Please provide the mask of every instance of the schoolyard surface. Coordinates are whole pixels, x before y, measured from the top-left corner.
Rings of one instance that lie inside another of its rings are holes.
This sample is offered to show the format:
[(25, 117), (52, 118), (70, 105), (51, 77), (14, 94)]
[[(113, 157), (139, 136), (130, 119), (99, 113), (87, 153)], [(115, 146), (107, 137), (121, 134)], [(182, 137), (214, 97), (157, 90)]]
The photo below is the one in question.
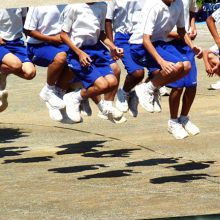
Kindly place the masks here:
[[(208, 90), (210, 83), (215, 82), (218, 78), (207, 78), (202, 60), (197, 60), (198, 68), (198, 92), (190, 115), (193, 122), (199, 126), (202, 131), (199, 135), (182, 140), (175, 140), (167, 131), (167, 121), (169, 117), (168, 97), (162, 97), (162, 113), (148, 113), (139, 106), (139, 113), (137, 118), (133, 118), (127, 113), (127, 122), (123, 124), (113, 124), (97, 117), (98, 109), (92, 104), (93, 113), (91, 117), (83, 117), (83, 123), (70, 125), (53, 122), (49, 117), (45, 104), (39, 99), (39, 93), (46, 79), (46, 69), (37, 67), (37, 77), (31, 81), (25, 81), (14, 76), (8, 77), (9, 108), (0, 115), (0, 220), (42, 220), (93, 219), (97, 220), (112, 219), (148, 219), (181, 216), (190, 216), (220, 213), (220, 117), (220, 91)], [(206, 28), (205, 24), (198, 24), (198, 35), (196, 43), (206, 49), (212, 45), (213, 41)], [(122, 69), (122, 80), (125, 75), (124, 69)]]

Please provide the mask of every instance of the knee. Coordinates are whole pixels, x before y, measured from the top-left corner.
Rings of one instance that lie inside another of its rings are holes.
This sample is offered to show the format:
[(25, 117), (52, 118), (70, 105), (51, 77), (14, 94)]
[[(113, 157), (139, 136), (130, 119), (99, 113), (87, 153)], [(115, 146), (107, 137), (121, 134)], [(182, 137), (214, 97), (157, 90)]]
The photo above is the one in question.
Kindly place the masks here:
[(27, 70), (25, 73), (25, 79), (28, 80), (32, 80), (36, 75), (36, 71), (34, 67), (33, 69)]
[(10, 66), (12, 72), (15, 73), (20, 73), (22, 70), (22, 62), (20, 61), (15, 61), (17, 62), (12, 62)]
[(176, 63), (177, 74), (178, 73), (182, 73), (184, 69), (184, 65), (183, 62), (180, 62)]
[(55, 62), (60, 64), (61, 65), (65, 65), (66, 63), (67, 54), (64, 52), (60, 52), (62, 53), (59, 53), (55, 56), (54, 61)]
[(116, 77), (112, 76), (113, 77), (109, 77), (108, 80), (107, 78), (108, 84), (109, 89), (113, 89), (117, 87), (119, 83), (119, 82)]
[(144, 75), (144, 70), (136, 70), (132, 75), (137, 79), (141, 81), (142, 79), (143, 81)]
[(183, 62), (184, 67), (184, 71), (187, 75), (191, 69), (191, 63), (189, 61), (185, 61), (186, 62)]
[(99, 82), (95, 87), (97, 93), (105, 93), (105, 91), (107, 91), (109, 87), (109, 85), (107, 81), (106, 80), (102, 80), (102, 82)]
[(121, 73), (121, 70), (117, 63), (113, 63), (111, 66), (112, 69), (115, 76), (115, 77), (119, 78)]

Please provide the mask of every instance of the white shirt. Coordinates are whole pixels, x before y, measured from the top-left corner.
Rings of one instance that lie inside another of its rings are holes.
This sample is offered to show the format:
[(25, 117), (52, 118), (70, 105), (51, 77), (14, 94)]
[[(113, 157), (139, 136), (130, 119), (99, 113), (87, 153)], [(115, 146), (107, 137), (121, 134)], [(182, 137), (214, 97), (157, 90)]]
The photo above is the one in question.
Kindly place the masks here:
[(100, 36), (100, 32), (105, 29), (105, 20), (107, 8), (107, 4), (104, 2), (96, 2), (98, 3), (90, 4), (83, 3), (77, 4), (72, 4), (67, 6), (64, 11), (64, 19), (62, 29), (63, 31), (68, 33), (68, 35), (73, 43), (78, 47), (91, 45), (95, 45), (97, 43)]
[(21, 8), (15, 9), (17, 8), (14, 8), (10, 9), (0, 9), (0, 37), (5, 40), (9, 41), (17, 39), (22, 37), (23, 29), (23, 19), (26, 15), (27, 13), (27, 9), (25, 8)]
[(219, 49), (217, 45), (218, 44), (214, 44), (213, 46), (209, 48), (211, 52), (212, 52), (216, 55), (219, 56)]
[[(40, 32), (45, 35), (50, 36), (58, 34), (61, 32), (61, 25), (59, 21), (61, 13), (64, 9), (64, 5), (58, 5), (60, 6), (53, 5), (55, 6), (48, 6), (30, 7), (28, 12), (27, 15), (25, 23), (24, 28), (28, 30), (36, 30)], [(39, 40), (31, 37), (28, 37), (27, 42), (33, 44), (40, 43), (43, 42)]]
[(125, 34), (131, 34), (133, 29), (133, 26), (137, 23), (139, 14), (142, 8), (143, 4), (143, 0), (113, 0), (108, 2), (107, 3), (108, 7), (107, 8), (107, 12), (106, 19), (108, 19), (112, 20), (113, 26), (113, 30), (115, 33), (118, 32)]
[(218, 9), (214, 12), (213, 11), (212, 16), (217, 24), (220, 24), (220, 8)]
[[(189, 34), (190, 30), (190, 12), (194, 12), (194, 13), (198, 12), (198, 8), (197, 5), (196, 0), (182, 0), (184, 8), (184, 14), (185, 26), (186, 32), (188, 32)], [(172, 31), (176, 31), (177, 30), (176, 26)]]
[(161, 0), (148, 0), (148, 1), (145, 5), (141, 13), (140, 21), (131, 37), (129, 42), (133, 44), (142, 44), (143, 42), (143, 34), (146, 34), (151, 36), (151, 40), (152, 42), (160, 40), (163, 41), (169, 41), (169, 38), (167, 37), (168, 33), (172, 31), (172, 30), (175, 26), (176, 25), (181, 28), (185, 27), (184, 14), (183, 5), (182, 0), (177, 0), (174, 2), (169, 6), (168, 6)]

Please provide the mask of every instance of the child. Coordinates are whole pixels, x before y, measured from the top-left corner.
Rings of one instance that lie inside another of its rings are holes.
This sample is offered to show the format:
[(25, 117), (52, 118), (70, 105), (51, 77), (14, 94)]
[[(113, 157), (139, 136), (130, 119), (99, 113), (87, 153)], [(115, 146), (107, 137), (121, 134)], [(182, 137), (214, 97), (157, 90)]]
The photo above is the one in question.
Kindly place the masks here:
[[(209, 16), (206, 21), (208, 27), (210, 31), (212, 36), (213, 36), (214, 40), (216, 43), (216, 47), (215, 51), (219, 51), (220, 49), (220, 37), (217, 29), (216, 24), (219, 24), (220, 22), (220, 8), (218, 9)], [(216, 89), (220, 89), (220, 81), (216, 82), (216, 83), (211, 85), (211, 88)], [(211, 74), (215, 72), (216, 70), (213, 72), (212, 70), (210, 73), (210, 71), (207, 73)], [(214, 58), (215, 60), (217, 59), (215, 58)]]
[[(154, 1), (148, 1), (145, 5), (142, 11), (139, 25), (130, 39), (131, 47), (131, 52), (134, 60), (143, 66), (147, 67), (152, 77), (148, 83), (143, 83), (142, 86), (143, 95), (151, 104), (154, 99), (155, 93), (160, 87), (177, 80), (188, 74), (191, 68), (191, 65), (187, 57), (181, 54), (169, 40), (167, 34), (171, 32), (175, 25), (177, 26), (177, 31), (180, 37), (186, 41), (192, 50), (197, 54), (201, 53), (201, 49), (193, 45), (193, 44), (185, 30), (185, 26), (183, 5), (182, 1), (166, 0), (156, 0)], [(175, 126), (170, 126), (170, 119), (168, 122), (168, 130), (178, 139), (185, 138), (188, 134), (181, 124), (175, 121)], [(170, 106), (170, 111), (172, 112), (175, 106)]]
[[(115, 45), (124, 49), (124, 56), (122, 59), (122, 61), (128, 74), (127, 75), (123, 87), (118, 90), (117, 95), (116, 107), (123, 112), (127, 112), (130, 106), (130, 111), (133, 117), (137, 117), (137, 106), (138, 105), (134, 106), (136, 95), (135, 97), (134, 92), (132, 96), (131, 90), (140, 82), (141, 82), (144, 76), (144, 67), (139, 65), (134, 62), (130, 54), (130, 49), (129, 40), (132, 33), (133, 27), (137, 21), (138, 16), (143, 4), (138, 0), (115, 0), (108, 2), (108, 8), (106, 18), (106, 34), (109, 39), (113, 42), (114, 40)], [(113, 32), (115, 32), (113, 40)]]
[[(87, 3), (68, 5), (65, 10), (66, 14), (64, 17), (64, 22), (62, 28), (61, 37), (63, 40), (70, 48), (67, 59), (68, 65), (71, 69), (82, 81), (84, 88), (83, 88), (76, 92), (71, 92), (63, 96), (66, 106), (67, 115), (75, 122), (80, 122), (81, 118), (79, 108), (80, 103), (83, 99), (92, 98), (94, 99), (99, 108), (102, 113), (110, 118), (118, 120), (124, 115), (121, 112), (112, 106), (111, 93), (118, 87), (118, 82), (110, 66), (113, 61), (108, 51), (101, 41), (107, 45), (116, 57), (121, 57), (124, 51), (117, 47), (108, 39), (104, 33), (104, 24), (107, 8), (106, 3), (102, 2), (96, 3)], [(103, 103), (100, 98), (99, 94), (105, 94), (105, 102)]]
[(68, 47), (62, 41), (60, 37), (61, 25), (59, 21), (61, 13), (64, 8), (64, 5), (58, 5), (60, 6), (53, 5), (55, 6), (48, 6), (30, 7), (27, 15), (24, 27), (28, 36), (27, 43), (29, 57), (31, 58), (32, 62), (38, 65), (43, 67), (47, 67), (47, 83), (43, 88), (40, 93), (40, 97), (45, 101), (50, 113), (50, 117), (54, 120), (58, 121), (62, 121), (63, 117), (59, 110), (64, 108), (65, 104), (62, 98), (68, 88), (69, 84), (69, 80), (73, 78), (73, 75), (70, 71), (67, 66), (66, 60)]
[[(207, 73), (209, 77), (211, 77), (215, 74), (219, 76), (220, 76), (220, 68), (219, 51), (218, 46), (216, 44), (211, 47), (203, 52), (203, 58), (206, 70)], [(211, 84), (210, 88), (216, 90), (220, 89), (220, 81), (215, 82), (217, 83)]]
[[(180, 37), (175, 28), (173, 31), (168, 34), (169, 39), (170, 37), (171, 42), (175, 47), (182, 55), (187, 57), (191, 64), (191, 70), (188, 75), (181, 79), (167, 85), (168, 87), (172, 88), (169, 96), (170, 112), (171, 117), (168, 123), (168, 128), (175, 137), (176, 135), (175, 131), (176, 123), (180, 123), (186, 131), (189, 134), (193, 135), (197, 135), (200, 131), (198, 127), (190, 121), (188, 116), (196, 94), (197, 86), (197, 70), (194, 56), (195, 56), (194, 52), (191, 49)], [(184, 8), (184, 12), (185, 28), (188, 35), (193, 41), (197, 34), (195, 23), (195, 14), (198, 10), (196, 0), (182, 0)], [(180, 101), (183, 92), (182, 102), (182, 106), (179, 118), (178, 113)]]
[(12, 73), (18, 76), (27, 80), (33, 79), (35, 77), (36, 71), (34, 66), (31, 62), (28, 57), (26, 48), (22, 39), (23, 35), (23, 22), (25, 18), (27, 12), (26, 8), (14, 8), (10, 9), (0, 9), (0, 18), (1, 16), (0, 23), (0, 112), (5, 110), (8, 105), (7, 100), (8, 92), (5, 90), (6, 86), (6, 79), (9, 74)]

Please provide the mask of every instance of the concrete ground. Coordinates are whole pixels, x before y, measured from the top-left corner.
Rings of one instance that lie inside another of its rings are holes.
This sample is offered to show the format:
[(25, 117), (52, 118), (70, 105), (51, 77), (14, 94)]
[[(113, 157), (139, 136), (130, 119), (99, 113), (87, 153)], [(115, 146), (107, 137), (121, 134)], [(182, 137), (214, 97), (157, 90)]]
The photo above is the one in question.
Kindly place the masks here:
[[(190, 216), (220, 213), (220, 108), (220, 91), (207, 90), (210, 84), (219, 78), (208, 78), (205, 72), (203, 62), (198, 59), (198, 92), (190, 115), (193, 122), (199, 126), (202, 131), (199, 135), (182, 140), (175, 140), (167, 131), (167, 121), (169, 117), (168, 104), (168, 97), (162, 97), (162, 113), (148, 113), (139, 106), (139, 113), (137, 118), (133, 118), (126, 113), (127, 122), (123, 124), (114, 124), (97, 117), (97, 108), (92, 104), (93, 113), (91, 117), (84, 117), (84, 123), (70, 125), (53, 122), (49, 117), (45, 105), (40, 99), (38, 94), (46, 79), (45, 68), (38, 68), (38, 76), (33, 81), (25, 81), (14, 76), (8, 77), (9, 105), (7, 110), (0, 115), (0, 220), (42, 220), (93, 219), (97, 220), (110, 219), (148, 219), (181, 216)], [(204, 24), (199, 24), (197, 44), (205, 48), (209, 47), (213, 42)], [(123, 69), (123, 78), (126, 73)]]

